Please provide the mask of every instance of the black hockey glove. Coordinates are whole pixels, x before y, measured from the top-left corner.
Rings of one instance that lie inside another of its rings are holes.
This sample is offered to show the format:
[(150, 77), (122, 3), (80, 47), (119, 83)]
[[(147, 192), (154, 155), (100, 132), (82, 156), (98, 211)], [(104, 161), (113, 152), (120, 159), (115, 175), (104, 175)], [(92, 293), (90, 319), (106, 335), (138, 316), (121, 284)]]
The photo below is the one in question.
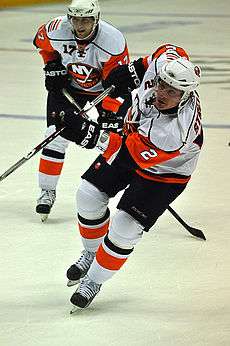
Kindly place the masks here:
[(128, 65), (122, 65), (118, 67), (111, 71), (111, 72), (108, 76), (104, 81), (102, 81), (103, 86), (105, 89), (114, 84), (115, 88), (116, 89), (112, 92), (110, 96), (114, 98), (125, 95), (136, 88), (138, 88), (140, 85), (145, 73), (145, 69), (142, 63), (143, 58), (139, 58), (139, 59), (129, 63)]
[(116, 113), (110, 112), (112, 111), (102, 110), (104, 111), (100, 112), (100, 115), (97, 120), (99, 127), (103, 130), (107, 130), (112, 132), (119, 133), (122, 131), (124, 121), (123, 117), (122, 117), (118, 115), (117, 117)]
[(90, 149), (94, 148), (97, 142), (100, 132), (100, 128), (98, 124), (92, 121), (88, 120), (84, 118), (76, 112), (72, 111), (61, 112), (59, 115), (55, 116), (55, 124), (57, 129), (58, 129), (64, 126), (65, 128), (60, 135), (66, 139), (72, 141), (81, 146), (85, 148)]
[(44, 68), (45, 74), (45, 84), (47, 91), (53, 91), (55, 92), (61, 90), (61, 89), (66, 87), (68, 83), (68, 73), (65, 67), (61, 62), (57, 60), (57, 61), (48, 62)]

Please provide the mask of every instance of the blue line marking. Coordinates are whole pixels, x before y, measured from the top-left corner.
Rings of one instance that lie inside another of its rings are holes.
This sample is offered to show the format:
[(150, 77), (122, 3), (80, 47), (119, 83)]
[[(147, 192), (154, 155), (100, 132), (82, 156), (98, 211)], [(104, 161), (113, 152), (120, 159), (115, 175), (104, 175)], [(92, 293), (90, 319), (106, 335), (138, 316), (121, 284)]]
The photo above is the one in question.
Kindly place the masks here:
[(28, 115), (22, 115), (6, 114), (0, 114), (0, 118), (12, 119), (23, 120), (21, 119), (30, 120), (44, 120), (47, 118), (44, 116)]

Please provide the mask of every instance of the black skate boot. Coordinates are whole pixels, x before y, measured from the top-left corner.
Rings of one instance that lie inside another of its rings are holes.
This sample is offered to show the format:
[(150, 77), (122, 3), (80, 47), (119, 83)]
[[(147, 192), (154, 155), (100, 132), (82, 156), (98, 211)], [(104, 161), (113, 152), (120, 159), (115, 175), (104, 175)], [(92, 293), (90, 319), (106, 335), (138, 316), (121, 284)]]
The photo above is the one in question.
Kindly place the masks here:
[(67, 271), (66, 275), (69, 281), (67, 282), (67, 286), (70, 287), (79, 283), (80, 279), (84, 277), (87, 273), (93, 261), (95, 256), (95, 252), (91, 252), (83, 249), (81, 257), (72, 265), (70, 267)]
[(47, 219), (51, 209), (55, 201), (56, 197), (56, 191), (54, 190), (46, 190), (42, 189), (41, 194), (37, 201), (36, 212), (41, 215), (41, 220), (43, 223)]
[(86, 275), (82, 280), (78, 288), (74, 294), (72, 296), (70, 300), (74, 307), (71, 312), (72, 313), (76, 311), (76, 307), (79, 308), (84, 308), (88, 307), (100, 290), (102, 284), (98, 284), (93, 281)]

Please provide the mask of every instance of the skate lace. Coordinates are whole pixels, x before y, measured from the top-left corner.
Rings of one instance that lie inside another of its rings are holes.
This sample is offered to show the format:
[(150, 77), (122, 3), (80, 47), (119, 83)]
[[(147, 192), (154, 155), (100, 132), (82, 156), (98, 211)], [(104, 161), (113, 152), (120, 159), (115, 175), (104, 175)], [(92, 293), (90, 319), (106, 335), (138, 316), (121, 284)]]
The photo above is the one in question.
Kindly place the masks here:
[(101, 284), (98, 284), (93, 281), (90, 280), (88, 276), (85, 276), (85, 277), (82, 281), (77, 291), (80, 295), (88, 299), (89, 300), (93, 298), (100, 290)]
[(52, 205), (54, 202), (56, 197), (56, 193), (55, 190), (42, 190), (41, 195), (38, 200), (39, 203), (41, 204), (45, 204)]
[(84, 271), (88, 270), (92, 263), (96, 253), (85, 250), (83, 250), (81, 257), (79, 258), (75, 264), (78, 267), (83, 271)]

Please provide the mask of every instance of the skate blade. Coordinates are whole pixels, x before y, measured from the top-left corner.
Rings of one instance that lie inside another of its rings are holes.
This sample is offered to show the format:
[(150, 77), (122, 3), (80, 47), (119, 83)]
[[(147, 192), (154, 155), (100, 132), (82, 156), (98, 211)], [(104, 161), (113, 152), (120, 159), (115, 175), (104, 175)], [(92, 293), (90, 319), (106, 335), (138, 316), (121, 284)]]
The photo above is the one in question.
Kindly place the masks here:
[(81, 281), (79, 280), (68, 280), (67, 285), (69, 287), (71, 287), (79, 283)]
[(41, 221), (44, 222), (48, 219), (48, 215), (50, 214), (40, 214)]
[(72, 310), (70, 312), (71, 315), (77, 312), (79, 312), (83, 310), (84, 309), (76, 306), (73, 306)]

